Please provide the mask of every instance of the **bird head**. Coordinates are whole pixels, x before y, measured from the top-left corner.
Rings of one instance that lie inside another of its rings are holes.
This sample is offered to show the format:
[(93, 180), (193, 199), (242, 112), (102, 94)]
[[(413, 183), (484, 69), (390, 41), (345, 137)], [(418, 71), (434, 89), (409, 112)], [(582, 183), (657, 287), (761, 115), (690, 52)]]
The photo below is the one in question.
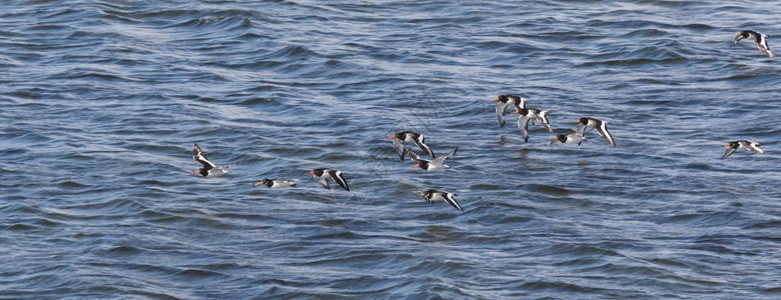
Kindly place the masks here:
[(732, 45), (736, 44), (739, 41), (747, 37), (747, 34), (745, 34), (745, 31), (740, 31), (735, 34), (731, 44)]

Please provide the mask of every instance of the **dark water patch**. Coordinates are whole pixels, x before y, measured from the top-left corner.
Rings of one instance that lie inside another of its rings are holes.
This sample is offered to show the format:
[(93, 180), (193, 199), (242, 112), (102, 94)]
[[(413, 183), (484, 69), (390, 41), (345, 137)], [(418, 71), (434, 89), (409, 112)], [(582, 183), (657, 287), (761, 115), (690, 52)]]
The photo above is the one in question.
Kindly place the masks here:
[(534, 184), (526, 186), (526, 189), (533, 192), (538, 192), (549, 195), (556, 196), (567, 196), (572, 194), (572, 191), (564, 187), (552, 185), (541, 185)]
[(727, 224), (731, 224), (732, 222), (740, 217), (740, 213), (736, 212), (706, 212), (689, 213), (679, 214), (663, 218), (659, 221), (660, 223), (673, 222), (691, 223), (700, 226), (717, 226)]
[(123, 246), (117, 246), (106, 250), (106, 253), (112, 255), (121, 255), (138, 254), (143, 252), (143, 249), (141, 249), (131, 246), (121, 245)]
[(776, 228), (781, 227), (781, 220), (770, 220), (768, 221), (751, 223), (745, 226), (743, 229), (759, 229), (772, 228)]
[(179, 281), (179, 279), (193, 280), (197, 281), (204, 280), (214, 280), (221, 277), (224, 278), (228, 278), (228, 275), (217, 272), (205, 270), (195, 269), (186, 269), (181, 271), (174, 274), (174, 277), (177, 277)]
[(62, 223), (57, 222), (47, 219), (41, 218), (32, 222), (32, 224), (36, 225), (37, 228), (39, 226), (44, 227), (59, 227), (63, 225)]
[(683, 262), (673, 259), (667, 259), (660, 258), (656, 259), (652, 259), (648, 261), (655, 264), (657, 264), (666, 266), (677, 267), (687, 267), (687, 264)]
[(456, 239), (462, 237), (464, 233), (456, 231), (450, 228), (443, 226), (429, 226), (426, 230), (415, 234), (410, 236), (412, 238), (421, 242), (432, 242), (440, 240), (449, 240)]
[(147, 222), (155, 223), (159, 223), (163, 224), (168, 223), (184, 223), (190, 220), (189, 219), (189, 218), (181, 216), (171, 215), (162, 215), (158, 216), (146, 216), (145, 218)]
[[(645, 28), (647, 29), (643, 29), (631, 31), (622, 35), (621, 37), (624, 38), (641, 38), (654, 37), (663, 36), (669, 34), (667, 31), (654, 28)], [(637, 28), (635, 27), (630, 27), (633, 28)]]
[(770, 288), (767, 288), (762, 290), (762, 293), (771, 294), (777, 294), (781, 293), (781, 287), (774, 287)]
[(59, 187), (67, 189), (83, 189), (88, 188), (91, 186), (89, 185), (80, 183), (72, 181), (65, 181), (63, 182), (58, 183)]
[(575, 293), (590, 293), (597, 292), (598, 289), (584, 287), (579, 285), (553, 281), (528, 281), (516, 287), (517, 289), (534, 291), (538, 293), (555, 292), (562, 292), (566, 294)]
[(15, 224), (5, 227), (9, 230), (16, 231), (27, 231), (36, 229), (36, 227), (26, 224)]
[(234, 65), (234, 67), (240, 66), (245, 68), (260, 69), (280, 69), (289, 65), (297, 65), (298, 62), (305, 61), (312, 59), (323, 59), (323, 57), (302, 45), (288, 45), (275, 50), (271, 50), (257, 57), (256, 63), (243, 64), (239, 65)]
[[(661, 50), (661, 51), (653, 47), (647, 47), (630, 52), (629, 54), (616, 56), (616, 55), (611, 54), (598, 57), (599, 61), (586, 63), (583, 66), (602, 65), (619, 65), (631, 67), (632, 66), (642, 66), (655, 64), (683, 63), (688, 61), (686, 57), (670, 51)], [(644, 79), (649, 80), (653, 81), (653, 79)]]
[(705, 170), (711, 170), (715, 169), (710, 165), (708, 164), (704, 164), (698, 163), (700, 164), (690, 164), (685, 166), (684, 168), (686, 169)]
[[(670, 24), (647, 20), (638, 19), (617, 21), (601, 19), (597, 19), (591, 20), (584, 24), (588, 26), (599, 27), (604, 27), (614, 29), (625, 29), (630, 28), (636, 30), (629, 33), (629, 35), (641, 30), (651, 30), (663, 32), (667, 32), (663, 29), (675, 29), (677, 26)], [(620, 10), (610, 11), (610, 14), (621, 14), (625, 12)], [(618, 37), (626, 37), (625, 35), (621, 35)]]
[(244, 100), (240, 102), (236, 103), (237, 105), (258, 106), (273, 105), (282, 106), (285, 102), (281, 101), (271, 98), (260, 98), (254, 97), (256, 98), (252, 98)]
[(146, 12), (142, 11), (134, 14), (137, 18), (144, 19), (156, 19), (160, 17), (164, 19), (178, 18), (184, 16), (184, 17), (197, 16), (201, 12), (197, 10), (187, 9), (175, 9), (167, 8), (169, 9), (149, 10), (151, 12)]
[(467, 272), (470, 268), (463, 264), (455, 261), (453, 261), (427, 260), (429, 261), (423, 261), (409, 267), (408, 272), (415, 274), (436, 274), (452, 272)]
[(614, 251), (592, 246), (581, 245), (567, 244), (555, 244), (550, 248), (553, 254), (575, 254), (575, 256), (597, 255), (614, 256), (624, 256)]
[(556, 263), (552, 264), (554, 265), (561, 266), (582, 267), (586, 267), (593, 266), (604, 263), (604, 259), (588, 258), (578, 258), (570, 260)]
[(620, 272), (621, 273), (625, 273), (634, 274), (639, 276), (664, 277), (665, 272), (656, 268), (645, 266), (633, 266), (618, 264), (607, 263), (607, 264), (602, 265), (594, 267), (586, 267), (581, 269), (581, 271), (588, 272), (596, 272), (601, 273), (603, 272), (608, 274)]
[(733, 250), (729, 247), (726, 247), (722, 245), (710, 243), (702, 243), (691, 247), (692, 251), (693, 250), (705, 251), (715, 253), (721, 255), (738, 255), (743, 254)]

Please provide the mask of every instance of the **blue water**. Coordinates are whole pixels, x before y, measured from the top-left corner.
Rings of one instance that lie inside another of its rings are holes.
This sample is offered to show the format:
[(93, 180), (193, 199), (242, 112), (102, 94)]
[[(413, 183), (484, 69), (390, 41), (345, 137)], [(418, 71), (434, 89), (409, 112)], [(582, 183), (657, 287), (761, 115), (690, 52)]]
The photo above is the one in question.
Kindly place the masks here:
[[(223, 1), (6, 1), (0, 11), (0, 246), (0, 298), (141, 298), (166, 299), (321, 298), (392, 299), (529, 298), (778, 299), (781, 295), (781, 187), (779, 62), (763, 55), (748, 39), (730, 47), (733, 35), (742, 28), (768, 33), (770, 47), (781, 44), (780, 1), (487, 1), (454, 3), (443, 1)], [(605, 120), (619, 147), (612, 148), (592, 130), (583, 146), (547, 144), (554, 135), (534, 125), (525, 144), (508, 109), (507, 125), (500, 129), (490, 100), (501, 94), (517, 94), (529, 99), (528, 106), (548, 110), (556, 134), (571, 133), (578, 117), (589, 116)], [(414, 162), (400, 162), (387, 136), (403, 130), (420, 131), (438, 156), (460, 147), (447, 162), (453, 169), (431, 173), (409, 168)], [(191, 157), (194, 142), (217, 164), (232, 164), (229, 175), (207, 178), (188, 174), (200, 167)], [(322, 166), (342, 170), (352, 190), (324, 189), (306, 172)], [(761, 155), (742, 150), (722, 160), (723, 143), (740, 139), (758, 140), (767, 153)], [(454, 192), (464, 213), (442, 202), (428, 204), (418, 193), (428, 187)], [(252, 184), (264, 178), (301, 178), (296, 188), (274, 190)]]

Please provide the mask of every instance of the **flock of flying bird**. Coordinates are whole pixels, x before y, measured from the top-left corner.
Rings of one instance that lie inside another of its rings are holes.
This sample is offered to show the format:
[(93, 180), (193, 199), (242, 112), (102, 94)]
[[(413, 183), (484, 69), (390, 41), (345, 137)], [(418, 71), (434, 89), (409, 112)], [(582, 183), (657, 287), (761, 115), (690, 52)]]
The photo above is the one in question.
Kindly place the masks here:
[[(404, 131), (391, 135), (386, 139), (392, 139), (393, 146), (402, 162), (406, 155), (418, 162), (410, 168), (420, 168), (429, 172), (450, 169), (450, 166), (444, 164), (447, 159), (457, 153), (458, 147), (445, 155), (437, 157), (429, 146), (425, 144), (425, 138), (422, 134), (410, 131)], [(489, 101), (496, 102), (495, 110), (500, 126), (504, 127), (506, 110), (511, 104), (516, 110), (510, 114), (518, 114), (517, 124), (526, 143), (529, 139), (528, 124), (536, 125), (535, 120), (548, 131), (554, 133), (548, 122), (548, 111), (526, 107), (527, 99), (516, 95), (502, 95)], [(588, 140), (585, 135), (589, 128), (596, 129), (597, 133), (613, 147), (617, 146), (607, 127), (607, 122), (598, 119), (587, 117), (582, 117), (575, 121), (577, 125), (575, 132), (565, 135), (557, 135), (550, 140), (549, 145), (559, 142), (566, 144), (575, 144), (579, 146)], [(199, 174), (204, 177), (227, 174), (228, 165), (218, 166), (207, 159), (198, 145), (194, 143), (193, 150), (193, 159), (203, 166), (190, 174)], [(328, 168), (321, 168), (308, 171), (325, 189), (330, 189), (329, 178), (335, 181), (339, 186), (348, 191), (349, 187), (341, 171)], [(759, 50), (771, 58), (775, 57), (767, 43), (767, 35), (752, 30), (742, 30), (734, 35), (732, 45), (745, 38), (754, 40)], [(464, 210), (454, 198), (456, 195), (450, 192), (432, 189), (427, 189), (418, 194), (431, 203), (438, 201), (444, 201), (459, 210)], [(728, 157), (738, 150), (747, 150), (761, 154), (765, 153), (757, 142), (746, 140), (730, 141), (723, 146), (727, 148), (721, 159)], [(300, 179), (263, 179), (253, 185), (263, 185), (273, 189), (294, 187)], [(431, 160), (423, 158), (416, 152), (405, 147), (405, 143), (413, 143), (424, 152), (433, 158)]]

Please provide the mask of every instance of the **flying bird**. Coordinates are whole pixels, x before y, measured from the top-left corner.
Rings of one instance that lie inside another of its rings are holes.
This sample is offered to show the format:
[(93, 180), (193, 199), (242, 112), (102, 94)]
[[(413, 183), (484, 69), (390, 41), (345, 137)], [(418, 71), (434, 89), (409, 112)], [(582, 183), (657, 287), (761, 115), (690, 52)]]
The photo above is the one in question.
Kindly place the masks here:
[(501, 128), (505, 125), (505, 121), (504, 117), (506, 108), (512, 105), (516, 107), (520, 105), (523, 100), (523, 102), (528, 101), (521, 97), (513, 95), (501, 95), (496, 98), (489, 101), (496, 102), (496, 114)]
[(609, 132), (606, 126), (607, 122), (599, 120), (594, 118), (586, 117), (581, 117), (574, 123), (578, 123), (576, 132), (580, 134), (580, 135), (584, 135), (586, 131), (589, 127), (596, 128), (598, 134), (603, 138), (609, 142), (611, 146), (616, 147), (616, 144), (612, 136)]
[(739, 41), (745, 38), (753, 40), (756, 44), (759, 50), (763, 52), (763, 53), (773, 59), (775, 56), (771, 51), (769, 46), (767, 42), (767, 35), (755, 31), (749, 30), (741, 30), (735, 34), (733, 39), (731, 45), (735, 45)]
[(584, 142), (588, 140), (580, 134), (576, 132), (566, 135), (558, 135), (551, 139), (549, 145), (558, 142), (560, 142), (564, 144), (576, 144), (579, 146)]
[(192, 172), (191, 174), (199, 174), (204, 177), (211, 176), (217, 176), (229, 173), (226, 169), (229, 167), (228, 165), (224, 166), (217, 166), (206, 158), (203, 154), (201, 148), (196, 144), (194, 144), (193, 149), (193, 159), (202, 165), (202, 168)]
[(723, 159), (729, 156), (738, 150), (748, 150), (762, 155), (765, 151), (758, 147), (762, 146), (759, 143), (747, 140), (737, 140), (739, 141), (734, 141), (726, 143), (723, 147), (727, 147), (726, 152), (722, 155), (722, 159)]
[(446, 202), (457, 209), (463, 212), (463, 208), (459, 204), (454, 198), (455, 194), (444, 191), (440, 191), (432, 189), (423, 190), (419, 195), (425, 198), (429, 203), (433, 203), (440, 200)]
[(332, 178), (337, 184), (349, 192), (349, 188), (343, 176), (342, 172), (334, 169), (320, 168), (322, 169), (314, 169), (307, 173), (313, 175), (314, 179), (318, 181), (324, 188), (329, 189), (331, 188), (327, 180), (328, 178)]
[(411, 168), (419, 167), (424, 170), (431, 172), (446, 169), (450, 169), (451, 167), (444, 164), (445, 160), (451, 156), (456, 154), (458, 148), (457, 146), (454, 150), (447, 154), (436, 158), (433, 160), (429, 160), (420, 158), (418, 154), (412, 150), (408, 150), (409, 157), (419, 162), (417, 164), (412, 166)]
[(525, 142), (528, 142), (529, 137), (528, 130), (528, 125), (530, 122), (534, 125), (534, 118), (547, 130), (553, 134), (553, 131), (549, 124), (547, 116), (549, 112), (536, 109), (527, 108), (523, 107), (513, 112), (512, 114), (519, 114), (517, 121), (517, 125), (520, 130)]
[(405, 151), (404, 143), (408, 142), (412, 142), (429, 155), (433, 158), (436, 157), (430, 147), (425, 144), (425, 138), (422, 134), (409, 131), (403, 131), (387, 137), (387, 139), (393, 139), (393, 145), (401, 160), (404, 161)]
[(254, 186), (263, 185), (265, 185), (270, 188), (275, 189), (292, 187), (296, 186), (296, 185), (299, 180), (300, 179), (264, 179), (254, 184)]

